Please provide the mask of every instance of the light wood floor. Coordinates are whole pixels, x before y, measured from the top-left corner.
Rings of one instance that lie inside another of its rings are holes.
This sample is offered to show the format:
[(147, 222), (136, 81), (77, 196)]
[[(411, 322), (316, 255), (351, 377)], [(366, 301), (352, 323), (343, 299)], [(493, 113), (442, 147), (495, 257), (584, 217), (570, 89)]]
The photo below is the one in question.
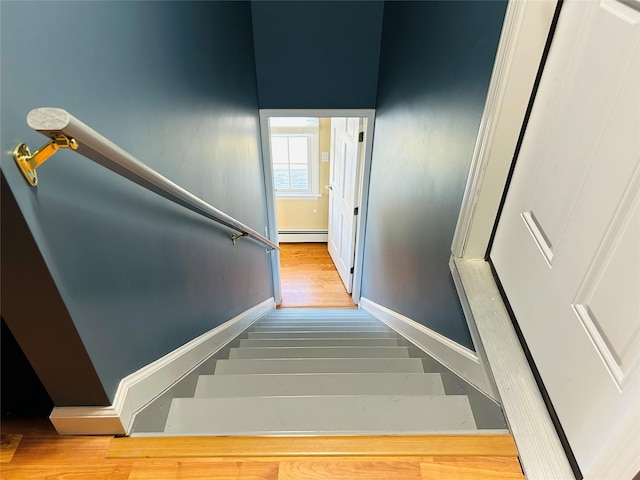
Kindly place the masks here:
[(356, 308), (351, 297), (347, 292), (329, 255), (326, 243), (282, 243), (280, 247), (282, 296), (283, 300), (280, 308)]
[(110, 436), (58, 436), (47, 420), (33, 421), (12, 421), (3, 421), (0, 463), (0, 477), (4, 480), (162, 480), (186, 479), (219, 480), (225, 479), (246, 480), (315, 480), (319, 479), (390, 480), (524, 480), (517, 457), (517, 452), (512, 437), (505, 435), (348, 437), (259, 437), (114, 438)]

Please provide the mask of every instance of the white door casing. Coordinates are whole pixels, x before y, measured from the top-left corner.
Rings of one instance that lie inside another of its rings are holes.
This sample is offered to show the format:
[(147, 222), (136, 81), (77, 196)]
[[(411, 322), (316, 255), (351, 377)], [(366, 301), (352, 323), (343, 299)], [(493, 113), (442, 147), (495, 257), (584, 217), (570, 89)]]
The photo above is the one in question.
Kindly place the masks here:
[(358, 204), (358, 192), (360, 165), (360, 149), (359, 134), (361, 130), (361, 119), (354, 117), (337, 117), (331, 119), (331, 136), (329, 204), (328, 239), (328, 251), (348, 292), (352, 292), (356, 231), (356, 224), (357, 216), (354, 210)]
[[(578, 463), (585, 478), (620, 478), (615, 472), (640, 470), (640, 425), (629, 426), (628, 420), (636, 415), (640, 399), (640, 2), (601, 1), (568, 1), (564, 3), (491, 252), (491, 258)], [(627, 438), (637, 439), (621, 446), (620, 458), (633, 464), (608, 466), (607, 474), (598, 469), (623, 431)]]
[[(372, 128), (374, 124), (375, 110), (370, 109), (260, 109), (260, 118), (262, 145), (262, 160), (267, 208), (267, 225), (265, 229), (265, 236), (275, 243), (279, 243), (277, 226), (276, 209), (276, 201), (273, 174), (270, 151), (270, 138), (269, 117), (320, 117), (324, 118), (337, 117), (358, 117), (362, 119), (364, 126), (364, 141), (361, 145), (362, 159), (359, 172), (358, 197), (359, 211), (357, 219), (356, 240), (352, 296), (355, 304), (359, 302), (362, 280), (364, 241), (366, 225), (369, 183), (368, 179), (370, 175), (373, 140)], [(277, 306), (281, 303), (280, 259), (277, 251), (270, 255), (271, 259), (274, 296)]]

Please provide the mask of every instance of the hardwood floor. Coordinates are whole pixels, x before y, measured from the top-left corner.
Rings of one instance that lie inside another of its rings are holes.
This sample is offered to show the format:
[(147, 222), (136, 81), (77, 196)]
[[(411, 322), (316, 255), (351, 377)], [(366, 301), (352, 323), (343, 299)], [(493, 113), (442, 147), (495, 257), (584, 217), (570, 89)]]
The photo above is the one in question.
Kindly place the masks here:
[(4, 480), (176, 480), (192, 479), (279, 480), (355, 479), (418, 480), (434, 479), (443, 480), (524, 480), (513, 439), (509, 435), (346, 437), (215, 437), (117, 438), (109, 436), (58, 436), (47, 420), (27, 421), (3, 421), (0, 463), (0, 477)]
[(283, 300), (280, 308), (356, 308), (351, 297), (347, 292), (329, 255), (326, 243), (282, 243), (280, 247), (282, 296)]

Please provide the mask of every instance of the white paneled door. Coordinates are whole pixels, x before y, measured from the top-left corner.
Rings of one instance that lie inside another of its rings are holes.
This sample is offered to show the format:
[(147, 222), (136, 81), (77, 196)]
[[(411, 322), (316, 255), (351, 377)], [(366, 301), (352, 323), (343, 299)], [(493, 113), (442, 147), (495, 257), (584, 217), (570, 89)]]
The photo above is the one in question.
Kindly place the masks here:
[(573, 1), (564, 2), (494, 242), (490, 255), (584, 477), (588, 478), (632, 478), (640, 465), (640, 274), (640, 1)]
[(361, 118), (336, 117), (331, 119), (331, 141), (330, 164), (328, 243), (328, 250), (333, 261), (348, 292), (352, 291), (357, 215), (355, 210), (357, 206), (361, 150), (360, 146)]

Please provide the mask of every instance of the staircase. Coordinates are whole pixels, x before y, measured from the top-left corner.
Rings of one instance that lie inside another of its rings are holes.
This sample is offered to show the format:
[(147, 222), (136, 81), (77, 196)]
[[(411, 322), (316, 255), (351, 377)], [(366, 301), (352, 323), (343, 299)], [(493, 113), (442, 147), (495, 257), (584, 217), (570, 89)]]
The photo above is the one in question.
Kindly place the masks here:
[(415, 433), (476, 432), (477, 428), (468, 395), (445, 394), (441, 372), (425, 371), (423, 359), (410, 356), (410, 347), (393, 331), (363, 310), (337, 310), (286, 309), (271, 311), (244, 333), (236, 347), (230, 349), (228, 358), (218, 359), (211, 374), (199, 375), (193, 398), (172, 398), (164, 429), (164, 435), (296, 435), (323, 434), (327, 435)]

